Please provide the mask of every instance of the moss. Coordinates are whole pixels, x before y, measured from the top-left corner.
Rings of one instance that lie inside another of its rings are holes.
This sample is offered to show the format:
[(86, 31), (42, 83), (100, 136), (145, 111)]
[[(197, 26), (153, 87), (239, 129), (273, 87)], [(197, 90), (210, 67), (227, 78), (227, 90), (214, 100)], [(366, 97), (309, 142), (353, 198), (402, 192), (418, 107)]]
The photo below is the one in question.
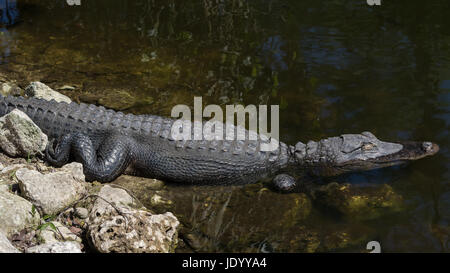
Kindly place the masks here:
[(114, 89), (116, 90), (111, 90), (109, 94), (107, 96), (103, 96), (99, 98), (98, 102), (106, 107), (118, 110), (123, 110), (131, 108), (135, 104), (137, 100), (135, 96), (133, 96), (129, 91), (118, 89)]
[(331, 183), (315, 190), (313, 196), (315, 197), (315, 201), (321, 206), (335, 210), (346, 216), (362, 220), (374, 219), (388, 213), (399, 211), (403, 209), (403, 200), (402, 196), (395, 192), (392, 187), (386, 184), (380, 186), (360, 188), (346, 184)]
[(291, 208), (285, 211), (280, 222), (281, 228), (288, 228), (298, 223), (298, 221), (302, 220), (308, 217), (311, 211), (312, 205), (310, 200), (305, 194), (301, 193), (302, 194), (296, 194), (295, 197), (289, 200)]
[(291, 231), (296, 233), (291, 237), (292, 239), (287, 242), (289, 244), (283, 244), (279, 245), (279, 251), (301, 252), (312, 253), (316, 252), (319, 248), (321, 243), (319, 235), (320, 234), (316, 231), (311, 230), (305, 226), (301, 226)]
[(328, 252), (333, 251), (344, 251), (349, 248), (359, 248), (362, 250), (364, 250), (368, 241), (369, 241), (375, 230), (369, 228), (364, 225), (349, 225), (345, 224), (343, 225), (335, 225), (332, 230), (323, 231), (323, 236), (322, 242), (320, 247), (320, 251)]

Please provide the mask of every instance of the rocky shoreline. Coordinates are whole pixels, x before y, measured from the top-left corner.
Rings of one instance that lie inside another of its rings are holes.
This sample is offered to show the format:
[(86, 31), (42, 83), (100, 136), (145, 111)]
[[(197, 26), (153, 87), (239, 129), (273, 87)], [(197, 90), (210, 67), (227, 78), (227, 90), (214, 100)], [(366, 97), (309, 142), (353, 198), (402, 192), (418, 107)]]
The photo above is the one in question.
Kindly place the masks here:
[[(46, 164), (41, 158), (48, 140), (39, 128), (21, 111), (15, 110), (0, 118), (0, 147), (3, 153), (0, 153), (0, 253), (44, 253), (121, 252), (139, 253), (144, 252), (163, 253), (174, 252), (178, 242), (179, 220), (170, 212), (157, 214), (145, 207), (125, 189), (117, 185), (93, 183), (86, 183), (81, 163), (71, 163), (59, 168), (54, 168)], [(69, 102), (69, 98), (55, 91), (40, 82), (33, 82), (24, 91), (14, 84), (2, 83), (0, 94), (5, 95), (23, 95)]]
[[(278, 229), (296, 234), (294, 240), (285, 245), (283, 241), (276, 247), (281, 250), (296, 249), (301, 252), (329, 251), (359, 244), (368, 238), (344, 227), (340, 230), (323, 230), (295, 224), (309, 218), (312, 208), (337, 214), (344, 218), (356, 221), (369, 221), (389, 213), (403, 211), (404, 199), (388, 185), (366, 188), (362, 190), (345, 183), (332, 183), (311, 187), (300, 193), (282, 195), (271, 191), (261, 183), (239, 188), (234, 198), (240, 201), (245, 208), (240, 216), (226, 215), (232, 193), (221, 196), (216, 186), (212, 192), (202, 188), (197, 197), (182, 190), (167, 190), (164, 181), (123, 175), (111, 184), (86, 183), (81, 163), (71, 163), (57, 169), (42, 161), (48, 139), (26, 114), (17, 109), (0, 118), (0, 253), (41, 253), (126, 252), (134, 253), (147, 252), (203, 251), (216, 249), (217, 240), (229, 228), (236, 231), (246, 227), (249, 222), (256, 223), (254, 232), (247, 232), (247, 237), (237, 238), (242, 243), (243, 251), (257, 251), (254, 245), (260, 235), (273, 229), (274, 218)], [(57, 92), (40, 82), (33, 82), (23, 89), (11, 82), (1, 82), (0, 95), (17, 95), (70, 102), (70, 98)], [(267, 204), (283, 198), (282, 206), (273, 209), (284, 213), (268, 212)], [(225, 216), (234, 221), (233, 226), (224, 223)], [(145, 199), (146, 207), (139, 201)]]

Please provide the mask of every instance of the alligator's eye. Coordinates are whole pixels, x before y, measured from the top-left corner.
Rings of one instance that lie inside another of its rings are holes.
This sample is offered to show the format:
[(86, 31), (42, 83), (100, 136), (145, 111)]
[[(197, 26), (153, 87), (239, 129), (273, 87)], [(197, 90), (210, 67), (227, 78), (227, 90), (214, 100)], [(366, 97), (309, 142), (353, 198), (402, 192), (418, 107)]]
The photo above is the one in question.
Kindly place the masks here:
[(372, 150), (376, 147), (376, 145), (372, 143), (365, 143), (361, 146), (361, 150), (365, 151)]

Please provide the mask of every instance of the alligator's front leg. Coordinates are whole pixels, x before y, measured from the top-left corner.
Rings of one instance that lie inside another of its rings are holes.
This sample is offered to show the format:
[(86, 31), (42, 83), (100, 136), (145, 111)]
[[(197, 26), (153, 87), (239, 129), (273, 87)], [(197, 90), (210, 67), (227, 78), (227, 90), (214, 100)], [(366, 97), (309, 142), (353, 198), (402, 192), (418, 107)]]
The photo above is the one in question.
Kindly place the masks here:
[(65, 135), (54, 150), (53, 145), (49, 144), (46, 151), (47, 159), (50, 163), (56, 166), (61, 166), (67, 163), (71, 154), (74, 156), (76, 161), (82, 163), (85, 176), (88, 181), (96, 180), (100, 182), (108, 182), (113, 180), (119, 176), (126, 169), (130, 162), (130, 152), (127, 137), (113, 135), (106, 137), (102, 142), (97, 151), (95, 148), (91, 139), (86, 135), (79, 133)]
[(282, 192), (291, 192), (297, 185), (296, 179), (293, 177), (289, 175), (285, 174), (280, 174), (276, 176), (275, 176), (272, 181), (273, 184), (276, 189)]

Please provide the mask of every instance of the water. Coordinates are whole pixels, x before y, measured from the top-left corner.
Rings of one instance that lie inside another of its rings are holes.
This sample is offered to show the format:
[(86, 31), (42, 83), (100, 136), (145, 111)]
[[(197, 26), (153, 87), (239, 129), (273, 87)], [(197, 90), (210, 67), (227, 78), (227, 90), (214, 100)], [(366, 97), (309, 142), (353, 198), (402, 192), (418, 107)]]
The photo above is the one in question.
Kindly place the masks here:
[[(60, 90), (74, 100), (102, 104), (125, 112), (170, 115), (171, 108), (177, 104), (193, 105), (193, 95), (201, 95), (205, 104), (280, 104), (280, 139), (288, 144), (347, 133), (370, 131), (383, 140), (427, 140), (439, 143), (441, 150), (437, 155), (406, 166), (349, 175), (330, 180), (350, 184), (353, 188), (362, 190), (387, 185), (402, 198), (404, 207), (401, 211), (383, 213), (376, 218), (358, 220), (333, 213), (313, 202), (310, 212), (305, 214), (299, 206), (307, 207), (299, 194), (280, 195), (267, 191), (259, 184), (246, 187), (178, 187), (169, 185), (167, 194), (174, 198), (174, 210), (189, 226), (187, 230), (201, 239), (197, 251), (363, 251), (368, 241), (379, 240), (383, 251), (416, 251), (449, 252), (449, 234), (450, 206), (449, 161), (450, 89), (450, 20), (448, 16), (449, 1), (383, 1), (381, 7), (369, 7), (364, 0), (340, 1), (232, 1), (135, 1), (113, 0), (81, 1), (81, 6), (70, 6), (64, 1), (18, 1), (15, 10), (15, 1), (0, 1), (1, 8), (8, 2), (9, 13), (2, 12), (0, 38), (0, 71), (3, 76), (24, 86), (30, 81), (39, 80), (54, 88), (70, 85), (76, 90)], [(6, 27), (9, 21), (19, 21), (15, 25)], [(187, 246), (179, 251), (190, 251)]]

